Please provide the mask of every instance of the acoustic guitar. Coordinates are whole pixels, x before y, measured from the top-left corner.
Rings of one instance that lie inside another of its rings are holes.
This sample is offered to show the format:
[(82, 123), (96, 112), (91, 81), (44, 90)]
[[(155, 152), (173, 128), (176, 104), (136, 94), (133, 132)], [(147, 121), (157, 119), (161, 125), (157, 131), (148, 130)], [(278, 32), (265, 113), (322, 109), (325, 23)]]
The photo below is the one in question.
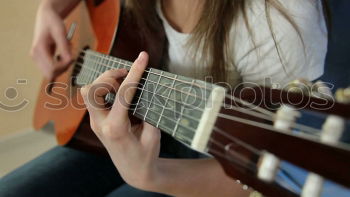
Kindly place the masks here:
[[(150, 67), (144, 73), (130, 109), (130, 115), (139, 120), (145, 121), (162, 130), (193, 149), (214, 157), (221, 163), (227, 174), (267, 196), (319, 196), (322, 190), (323, 180), (328, 179), (346, 187), (350, 186), (350, 146), (340, 140), (345, 135), (350, 114), (350, 105), (338, 103), (330, 96), (321, 91), (312, 91), (318, 86), (302, 83), (287, 90), (282, 90), (265, 87), (243, 87), (232, 90), (212, 83), (181, 76), (160, 70), (159, 67)], [(154, 31), (154, 37), (147, 38), (137, 35), (137, 23), (122, 7), (118, 0), (105, 0), (103, 1), (82, 1), (66, 20), (67, 38), (72, 42), (72, 50), (75, 60), (67, 71), (52, 82), (44, 81), (40, 90), (34, 117), (34, 127), (39, 130), (50, 121), (54, 122), (58, 144), (78, 145), (89, 150), (103, 149), (101, 144), (94, 135), (89, 125), (87, 112), (80, 94), (79, 88), (94, 81), (104, 71), (115, 68), (123, 68), (130, 69), (132, 62), (142, 49), (150, 53), (150, 66), (163, 64), (166, 50), (164, 31)], [(281, 161), (286, 161), (310, 172), (301, 192), (294, 191), (279, 184), (275, 174), (282, 170)], [(322, 128), (312, 127), (299, 122), (306, 115), (325, 119)], [(105, 99), (107, 105), (114, 102), (114, 94), (108, 94)]]

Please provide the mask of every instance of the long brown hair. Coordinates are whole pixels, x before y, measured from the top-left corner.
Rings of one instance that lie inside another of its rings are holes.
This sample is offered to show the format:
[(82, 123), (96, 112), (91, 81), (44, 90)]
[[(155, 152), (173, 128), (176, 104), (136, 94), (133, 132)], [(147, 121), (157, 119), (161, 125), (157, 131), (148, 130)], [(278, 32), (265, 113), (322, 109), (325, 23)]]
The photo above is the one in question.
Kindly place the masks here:
[[(193, 32), (189, 44), (197, 49), (201, 50), (203, 57), (211, 57), (209, 60), (207, 69), (205, 74), (213, 77), (214, 81), (229, 82), (235, 81), (234, 83), (238, 82), (239, 78), (239, 74), (235, 70), (235, 74), (229, 73), (235, 77), (230, 76), (231, 80), (228, 80), (227, 72), (229, 67), (236, 69), (232, 55), (229, 54), (229, 42), (228, 40), (231, 27), (236, 21), (240, 15), (242, 15), (251, 40), (255, 49), (257, 47), (254, 41), (254, 33), (249, 24), (249, 22), (246, 9), (249, 8), (251, 1), (243, 0), (206, 0), (204, 6), (200, 19)], [(161, 23), (157, 16), (156, 9), (157, 0), (125, 0), (126, 6), (136, 17), (139, 23), (146, 28), (144, 29), (145, 33), (150, 33), (158, 28)], [(278, 56), (284, 69), (285, 69), (285, 63), (276, 39), (270, 14), (270, 9), (276, 9), (293, 27), (303, 43), (301, 34), (295, 22), (293, 21), (288, 12), (278, 0), (265, 0), (265, 14)], [(323, 0), (325, 9), (327, 1)]]

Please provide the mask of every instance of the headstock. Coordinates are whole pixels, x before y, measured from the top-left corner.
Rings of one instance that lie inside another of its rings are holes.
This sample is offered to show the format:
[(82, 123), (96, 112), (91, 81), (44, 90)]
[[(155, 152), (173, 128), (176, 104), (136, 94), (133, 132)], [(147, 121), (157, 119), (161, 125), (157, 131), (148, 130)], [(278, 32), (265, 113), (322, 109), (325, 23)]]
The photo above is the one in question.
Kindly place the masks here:
[[(316, 85), (310, 83), (302, 86), (291, 85), (288, 89), (281, 90), (264, 87), (251, 87), (237, 91), (226, 97), (225, 105), (221, 110), (217, 119), (209, 144), (209, 152), (219, 160), (228, 174), (268, 196), (319, 196), (324, 178), (331, 180), (345, 186), (350, 187), (350, 146), (339, 141), (343, 133), (347, 132), (345, 126), (350, 116), (350, 105), (336, 102), (330, 93), (331, 91), (319, 81)], [(275, 176), (281, 160), (289, 162), (311, 172), (303, 187), (301, 195), (289, 190), (276, 183)], [(321, 128), (316, 128), (296, 121), (303, 118), (303, 112), (318, 116), (327, 116)]]

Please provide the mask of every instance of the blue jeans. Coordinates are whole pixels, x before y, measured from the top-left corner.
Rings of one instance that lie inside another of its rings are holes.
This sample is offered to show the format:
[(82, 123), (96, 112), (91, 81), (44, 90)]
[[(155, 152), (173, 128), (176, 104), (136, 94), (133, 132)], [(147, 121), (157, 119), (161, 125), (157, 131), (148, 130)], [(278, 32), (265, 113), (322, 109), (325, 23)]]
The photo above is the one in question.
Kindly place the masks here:
[(26, 164), (0, 179), (0, 197), (29, 197), (33, 196), (38, 197), (74, 197), (80, 196), (91, 197), (105, 196), (109, 197), (124, 196), (132, 197), (136, 196), (157, 197), (163, 197), (167, 195), (143, 191), (139, 190), (128, 185), (124, 182), (109, 157), (95, 155), (66, 147), (55, 147), (42, 155)]
[[(153, 197), (165, 197), (166, 195), (138, 190), (126, 184), (123, 180), (109, 157), (98, 155), (77, 150), (72, 148), (57, 146), (0, 179), (0, 197), (29, 197), (33, 196), (38, 197), (57, 197), (75, 197), (79, 196), (88, 197), (95, 197), (104, 196), (111, 197), (122, 196), (134, 197), (138, 196)], [(197, 158), (206, 156), (192, 150), (181, 143), (175, 140), (168, 134), (162, 133), (161, 142), (161, 147), (160, 156), (174, 158)]]

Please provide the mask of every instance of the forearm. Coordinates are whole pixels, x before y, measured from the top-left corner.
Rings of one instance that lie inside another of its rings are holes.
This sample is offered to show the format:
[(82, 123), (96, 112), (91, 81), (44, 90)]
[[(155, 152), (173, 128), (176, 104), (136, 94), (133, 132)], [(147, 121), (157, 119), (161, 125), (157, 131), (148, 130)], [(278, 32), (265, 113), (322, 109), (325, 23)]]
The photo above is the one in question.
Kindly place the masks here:
[(42, 0), (40, 7), (44, 9), (53, 9), (64, 19), (81, 0)]
[(204, 197), (207, 196), (238, 196), (240, 197), (249, 196), (250, 190), (242, 190), (242, 185), (227, 176), (218, 162), (214, 159), (191, 159), (193, 160), (185, 159), (160, 159), (158, 169), (161, 175), (151, 184), (146, 189), (175, 196), (187, 197), (198, 196)]

